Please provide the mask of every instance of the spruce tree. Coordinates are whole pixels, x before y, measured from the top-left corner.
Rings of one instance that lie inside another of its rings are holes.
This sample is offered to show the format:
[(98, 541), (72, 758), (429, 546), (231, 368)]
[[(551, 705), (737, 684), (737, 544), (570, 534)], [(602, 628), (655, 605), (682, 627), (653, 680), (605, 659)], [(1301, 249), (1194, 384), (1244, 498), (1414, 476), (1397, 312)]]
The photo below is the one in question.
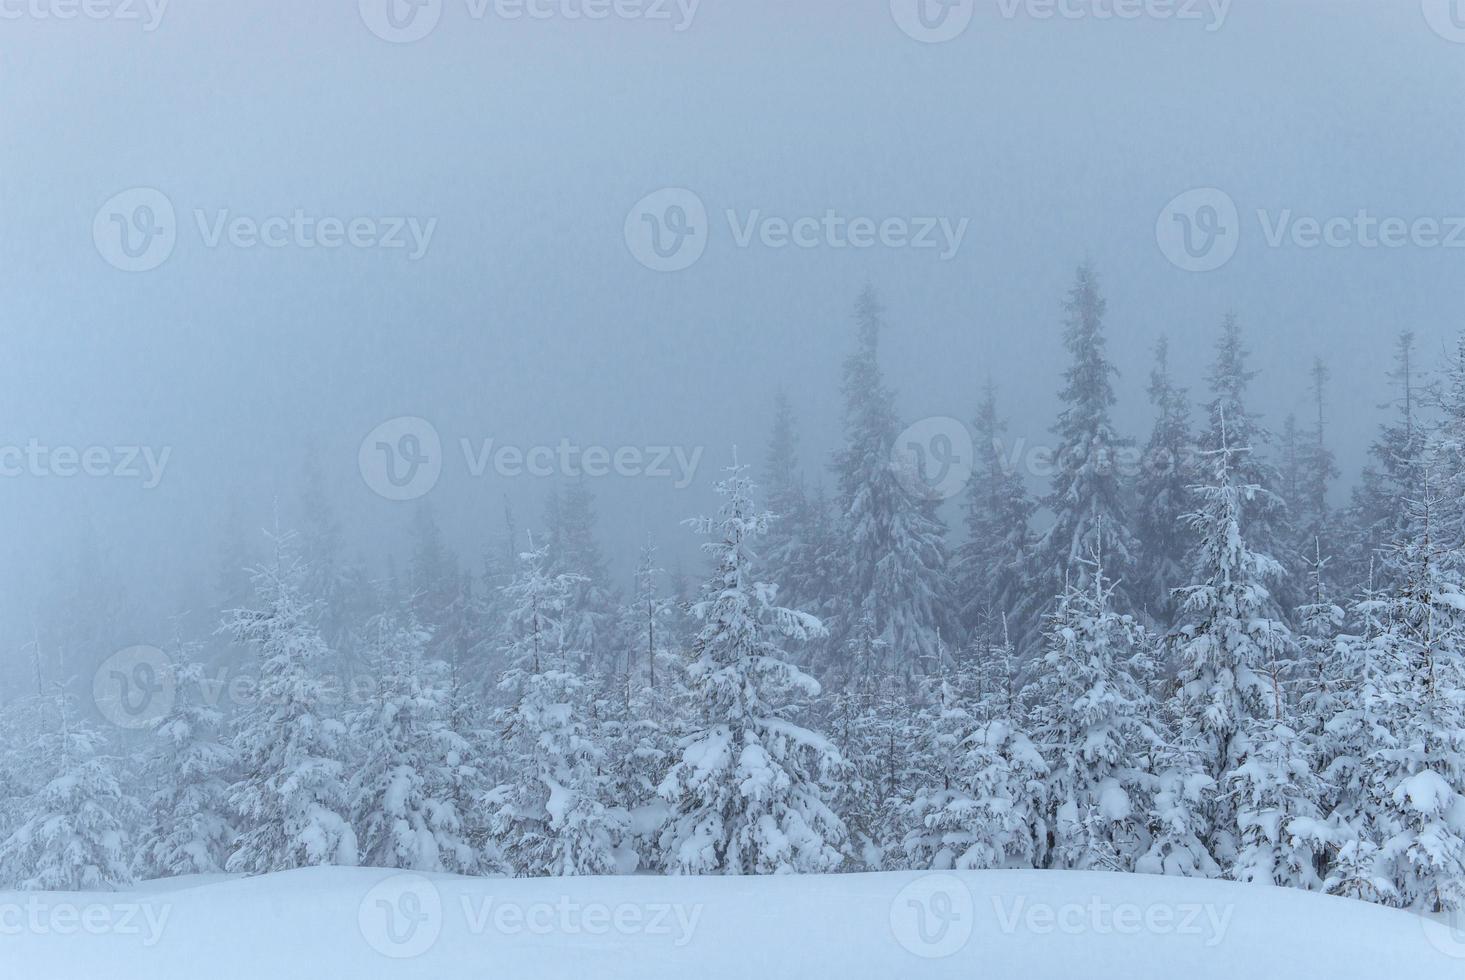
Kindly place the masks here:
[(1081, 265), (1065, 305), (1066, 320), (1064, 342), (1071, 359), (1060, 395), (1064, 407), (1053, 430), (1057, 440), (1053, 461), (1055, 471), (1050, 492), (1042, 503), (1054, 514), (1052, 525), (1038, 542), (1028, 601), (1020, 618), (1023, 642), (1034, 645), (1040, 638), (1040, 624), (1070, 581), (1082, 591), (1090, 584), (1083, 561), (1095, 553), (1104, 553), (1115, 582), (1123, 583), (1114, 596), (1122, 611), (1132, 606), (1127, 590), (1138, 549), (1129, 527), (1120, 456), (1129, 444), (1114, 431), (1110, 415), (1115, 401), (1113, 378), (1118, 372), (1107, 356), (1104, 320), (1107, 310), (1093, 267)]
[(1196, 460), (1187, 390), (1177, 385), (1170, 371), (1168, 339), (1162, 337), (1155, 349), (1155, 365), (1150, 376), (1149, 395), (1155, 414), (1154, 426), (1144, 450), (1136, 490), (1138, 502), (1136, 524), (1140, 544), (1135, 592), (1138, 604), (1161, 627), (1172, 625), (1176, 611), (1174, 589), (1189, 579), (1189, 563), (1195, 540), (1183, 517), (1192, 510), (1191, 489), (1197, 482)]
[(856, 304), (857, 349), (845, 362), (843, 382), (845, 443), (833, 460), (839, 488), (840, 533), (843, 537), (843, 571), (837, 587), (843, 603), (836, 621), (833, 649), (843, 649), (847, 633), (865, 612), (872, 614), (893, 655), (895, 672), (908, 679), (935, 662), (938, 632), (952, 633), (948, 623), (951, 587), (943, 524), (937, 514), (937, 500), (919, 494), (902, 478), (893, 455), (901, 427), (890, 388), (886, 386), (877, 357), (884, 312), (871, 287), (866, 287)]
[(691, 644), (687, 674), (691, 694), (703, 714), (682, 740), (675, 760), (658, 790), (674, 810), (661, 842), (664, 868), (674, 874), (761, 874), (832, 871), (845, 860), (846, 829), (830, 805), (833, 786), (844, 777), (845, 763), (830, 740), (796, 723), (803, 706), (820, 692), (817, 682), (787, 661), (782, 642), (801, 641), (824, 631), (817, 618), (774, 605), (775, 587), (753, 580), (754, 542), (768, 530), (770, 515), (753, 510), (752, 485), (745, 468), (734, 464), (717, 489), (724, 500), (718, 517), (688, 522), (699, 533), (714, 539), (703, 544), (717, 567), (691, 611), (701, 627)]
[(1032, 549), (1031, 519), (1036, 508), (1024, 485), (1021, 474), (1010, 467), (1001, 441), (1007, 424), (998, 416), (995, 385), (988, 381), (974, 424), (976, 460), (965, 501), (967, 540), (958, 552), (955, 568), (958, 601), (961, 607), (961, 623), (968, 636), (994, 639), (1000, 635), (1004, 621), (1016, 612), (1023, 596), (1025, 564)]
[(316, 612), (303, 593), (306, 570), (293, 552), (293, 535), (273, 535), (274, 562), (255, 571), (256, 593), (254, 608), (232, 610), (226, 617), (222, 631), (253, 650), (259, 679), (253, 703), (238, 715), (233, 746), (241, 776), (230, 788), (230, 804), (239, 834), (226, 866), (231, 873), (260, 874), (314, 865), (357, 865), (358, 842), (348, 814), (346, 729), (334, 714), (330, 693), (321, 676), (335, 660), (315, 625)]
[[(1197, 584), (1182, 590), (1181, 620), (1187, 624), (1177, 632), (1179, 738), (1199, 750), (1201, 770), (1219, 790), (1230, 772), (1243, 762), (1249, 748), (1247, 738), (1250, 721), (1267, 715), (1277, 693), (1268, 678), (1276, 662), (1290, 660), (1294, 642), (1286, 625), (1271, 615), (1275, 605), (1268, 585), (1283, 574), (1282, 566), (1271, 556), (1253, 551), (1244, 535), (1247, 511), (1264, 493), (1256, 484), (1244, 483), (1249, 447), (1232, 445), (1226, 421), (1221, 418), (1216, 448), (1205, 454), (1212, 471), (1211, 484), (1197, 488), (1201, 509), (1189, 518), (1200, 542), (1196, 570)], [(1216, 860), (1227, 866), (1235, 855), (1235, 814), (1224, 795), (1218, 796), (1211, 814), (1210, 842)]]

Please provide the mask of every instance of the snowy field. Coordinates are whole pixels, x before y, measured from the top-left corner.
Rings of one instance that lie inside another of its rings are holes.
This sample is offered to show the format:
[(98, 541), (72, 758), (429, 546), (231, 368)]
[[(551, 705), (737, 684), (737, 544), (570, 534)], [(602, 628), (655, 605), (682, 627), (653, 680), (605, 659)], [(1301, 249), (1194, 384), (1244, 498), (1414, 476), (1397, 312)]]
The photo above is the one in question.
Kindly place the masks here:
[(1465, 978), (1465, 935), (1406, 912), (1288, 889), (1133, 875), (1052, 872), (898, 873), (789, 877), (494, 879), (403, 874), (374, 869), (317, 868), (247, 879), (195, 878), (153, 882), (119, 893), (0, 893), (0, 974), (8, 980), (190, 978), (309, 980), (350, 977), (491, 978), (871, 978), (1184, 978), (1190, 980), (1293, 978)]

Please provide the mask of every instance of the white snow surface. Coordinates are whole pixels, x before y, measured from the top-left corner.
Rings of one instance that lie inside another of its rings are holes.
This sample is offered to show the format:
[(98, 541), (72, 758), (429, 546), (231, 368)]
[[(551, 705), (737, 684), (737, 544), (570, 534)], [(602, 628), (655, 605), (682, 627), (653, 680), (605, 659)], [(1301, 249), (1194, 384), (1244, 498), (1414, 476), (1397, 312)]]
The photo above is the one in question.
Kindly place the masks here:
[(766, 877), (625, 877), (501, 879), (398, 873), (383, 869), (317, 868), (249, 878), (210, 876), (155, 881), (118, 893), (0, 893), (0, 975), (9, 980), (130, 980), (182, 978), (297, 980), (344, 978), (618, 978), (881, 978), (1155, 978), (1195, 980), (1290, 978), (1465, 978), (1465, 934), (1402, 911), (1289, 889), (1133, 874), (1007, 871)]

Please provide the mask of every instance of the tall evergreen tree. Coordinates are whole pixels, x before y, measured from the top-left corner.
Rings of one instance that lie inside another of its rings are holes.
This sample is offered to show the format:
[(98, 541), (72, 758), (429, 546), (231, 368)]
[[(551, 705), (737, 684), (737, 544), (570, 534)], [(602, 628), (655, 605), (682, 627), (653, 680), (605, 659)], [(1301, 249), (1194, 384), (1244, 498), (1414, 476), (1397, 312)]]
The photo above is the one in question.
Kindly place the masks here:
[(1428, 433), (1422, 413), (1425, 392), (1425, 377), (1417, 361), (1415, 334), (1404, 330), (1395, 341), (1394, 366), (1387, 376), (1393, 390), (1391, 400), (1382, 407), (1392, 409), (1396, 414), (1382, 426), (1370, 452), (1371, 459), (1353, 493), (1351, 508), (1352, 541), (1348, 551), (1348, 569), (1353, 579), (1361, 582), (1371, 567), (1376, 574), (1376, 586), (1389, 589), (1400, 584), (1402, 572), (1390, 562), (1419, 530), (1412, 525), (1414, 510), (1409, 503), (1422, 484)]
[[(1127, 588), (1138, 549), (1129, 527), (1118, 454), (1129, 444), (1114, 431), (1110, 414), (1115, 401), (1112, 379), (1118, 372), (1107, 357), (1104, 321), (1107, 309), (1094, 269), (1087, 264), (1080, 267), (1064, 307), (1066, 316), (1064, 342), (1071, 359), (1060, 396), (1064, 407), (1053, 430), (1057, 439), (1052, 487), (1043, 504), (1054, 514), (1053, 522), (1038, 544), (1025, 622), (1035, 624), (1035, 617), (1044, 617), (1070, 581), (1081, 590), (1090, 585), (1083, 560), (1095, 553), (1104, 553), (1115, 581), (1123, 583), (1114, 596), (1121, 610), (1131, 606)], [(1028, 628), (1026, 638), (1031, 643), (1041, 638)]]
[(868, 285), (856, 304), (857, 349), (845, 362), (843, 381), (845, 443), (833, 460), (839, 486), (839, 507), (845, 550), (845, 569), (839, 591), (845, 607), (836, 621), (833, 648), (842, 650), (844, 637), (865, 612), (872, 614), (893, 655), (895, 671), (909, 678), (936, 661), (939, 633), (953, 634), (948, 621), (951, 588), (943, 524), (937, 515), (937, 501), (926, 495), (917, 495), (896, 470), (895, 443), (901, 429), (891, 390), (886, 386), (878, 359), (879, 336), (884, 326), (882, 306)]
[[(1247, 508), (1263, 493), (1257, 485), (1242, 482), (1249, 468), (1243, 463), (1250, 447), (1233, 446), (1224, 416), (1218, 420), (1217, 448), (1205, 454), (1212, 469), (1211, 484), (1197, 488), (1202, 508), (1189, 518), (1199, 537), (1197, 584), (1182, 590), (1181, 618), (1186, 624), (1175, 637), (1178, 657), (1178, 713), (1182, 720), (1181, 739), (1199, 750), (1201, 771), (1220, 789), (1229, 773), (1246, 759), (1248, 723), (1267, 714), (1277, 695), (1267, 676), (1278, 661), (1290, 659), (1294, 641), (1286, 625), (1270, 615), (1275, 605), (1268, 586), (1284, 572), (1273, 557), (1252, 550), (1244, 534)], [(1209, 839), (1215, 860), (1228, 867), (1235, 855), (1235, 814), (1224, 795), (1216, 798)]]
[(846, 829), (830, 805), (834, 783), (844, 775), (845, 764), (831, 741), (795, 722), (805, 702), (819, 695), (819, 684), (787, 661), (781, 645), (785, 640), (801, 641), (824, 631), (817, 618), (773, 605), (774, 587), (753, 580), (753, 542), (767, 532), (771, 516), (754, 510), (747, 468), (734, 464), (717, 490), (724, 500), (718, 517), (689, 521), (694, 530), (711, 538), (703, 549), (716, 560), (716, 569), (691, 611), (702, 625), (691, 647), (687, 681), (704, 714), (682, 740), (675, 761), (660, 785), (660, 794), (674, 809), (662, 839), (663, 863), (668, 872), (686, 874), (760, 874), (831, 871), (843, 863)]
[(255, 651), (259, 679), (254, 702), (238, 717), (234, 746), (241, 777), (230, 789), (230, 802), (240, 832), (226, 866), (230, 872), (260, 874), (314, 865), (357, 865), (359, 844), (348, 817), (346, 730), (331, 710), (330, 695), (320, 675), (334, 660), (315, 625), (317, 615), (303, 592), (306, 571), (293, 551), (293, 537), (276, 532), (273, 538), (274, 562), (256, 570), (256, 607), (229, 612), (222, 630)]
[(962, 626), (969, 636), (995, 640), (1002, 632), (1004, 622), (1016, 613), (1022, 598), (1024, 566), (1033, 546), (1031, 519), (1036, 508), (1023, 483), (1021, 474), (1009, 465), (1002, 443), (1007, 423), (998, 416), (995, 387), (989, 379), (974, 422), (976, 460), (972, 476), (967, 488), (965, 506), (967, 540), (958, 552), (955, 568)]
[(1177, 385), (1170, 371), (1168, 339), (1162, 337), (1157, 344), (1148, 392), (1155, 414), (1155, 422), (1143, 455), (1137, 485), (1139, 554), (1135, 592), (1140, 608), (1164, 628), (1172, 625), (1176, 611), (1174, 589), (1189, 579), (1189, 562), (1195, 539), (1183, 517), (1192, 510), (1191, 489), (1198, 481), (1187, 390)]

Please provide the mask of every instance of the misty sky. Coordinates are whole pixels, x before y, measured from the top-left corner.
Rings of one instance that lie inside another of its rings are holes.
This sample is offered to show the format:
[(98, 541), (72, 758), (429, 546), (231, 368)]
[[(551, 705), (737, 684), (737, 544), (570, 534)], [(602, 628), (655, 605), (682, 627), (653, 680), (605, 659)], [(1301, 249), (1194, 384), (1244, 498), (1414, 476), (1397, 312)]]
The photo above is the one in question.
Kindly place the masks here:
[[(357, 449), (372, 427), (398, 415), (428, 418), (445, 441), (445, 473), (430, 495), (461, 556), (475, 565), (510, 498), (523, 524), (535, 523), (548, 480), (467, 476), (457, 442), (706, 447), (693, 487), (648, 478), (596, 480), (604, 544), (620, 570), (649, 531), (671, 552), (690, 554), (691, 538), (676, 522), (709, 506), (709, 487), (734, 446), (761, 460), (774, 388), (786, 386), (801, 420), (805, 464), (813, 481), (838, 436), (838, 365), (852, 344), (850, 309), (863, 282), (874, 283), (888, 308), (883, 360), (905, 416), (970, 416), (989, 372), (1016, 434), (1044, 441), (1063, 365), (1060, 304), (1078, 262), (1091, 257), (1103, 278), (1125, 430), (1142, 440), (1150, 417), (1143, 393), (1154, 339), (1172, 336), (1177, 370), (1198, 395), (1217, 325), (1228, 310), (1241, 317), (1258, 369), (1256, 401), (1271, 425), (1307, 408), (1306, 366), (1321, 353), (1333, 369), (1331, 439), (1350, 478), (1376, 431), (1392, 334), (1410, 327), (1433, 358), (1461, 327), (1462, 249), (1268, 246), (1254, 215), (1465, 216), (1465, 47), (1432, 31), (1419, 0), (1341, 3), (1235, 0), (1222, 22), (1093, 17), (1040, 19), (981, 1), (970, 28), (945, 44), (922, 44), (900, 30), (886, 0), (703, 0), (683, 31), (672, 21), (472, 18), (466, 0), (446, 0), (436, 30), (413, 44), (389, 44), (367, 29), (355, 0), (172, 1), (151, 31), (138, 21), (37, 18), (31, 0), (0, 3), (0, 306), (6, 369), (0, 389), (0, 445), (169, 447), (163, 480), (22, 475), (0, 479), (0, 520), (10, 556), (0, 576), (0, 650), (13, 650), (88, 522), (138, 604), (152, 616), (207, 597), (219, 529), (232, 497), (262, 526), (276, 494), (292, 516), (305, 452), (313, 445), (351, 541), (378, 568), (402, 543), (414, 504), (382, 500), (361, 479)], [(723, 213), (968, 220), (959, 250), (738, 247)], [(209, 246), (194, 214), (262, 219), (301, 210), (316, 217), (437, 220), (427, 250)], [(1191, 274), (1172, 265), (1156, 243), (1156, 218), (1174, 196), (1198, 186), (1225, 189), (1242, 213), (1238, 254), (1218, 271)], [(622, 229), (641, 197), (667, 186), (693, 189), (711, 214), (706, 253), (688, 269), (660, 274), (636, 262)], [(136, 187), (159, 189), (177, 210), (176, 248), (156, 270), (129, 273), (109, 265), (93, 240), (94, 218), (112, 195)]]

